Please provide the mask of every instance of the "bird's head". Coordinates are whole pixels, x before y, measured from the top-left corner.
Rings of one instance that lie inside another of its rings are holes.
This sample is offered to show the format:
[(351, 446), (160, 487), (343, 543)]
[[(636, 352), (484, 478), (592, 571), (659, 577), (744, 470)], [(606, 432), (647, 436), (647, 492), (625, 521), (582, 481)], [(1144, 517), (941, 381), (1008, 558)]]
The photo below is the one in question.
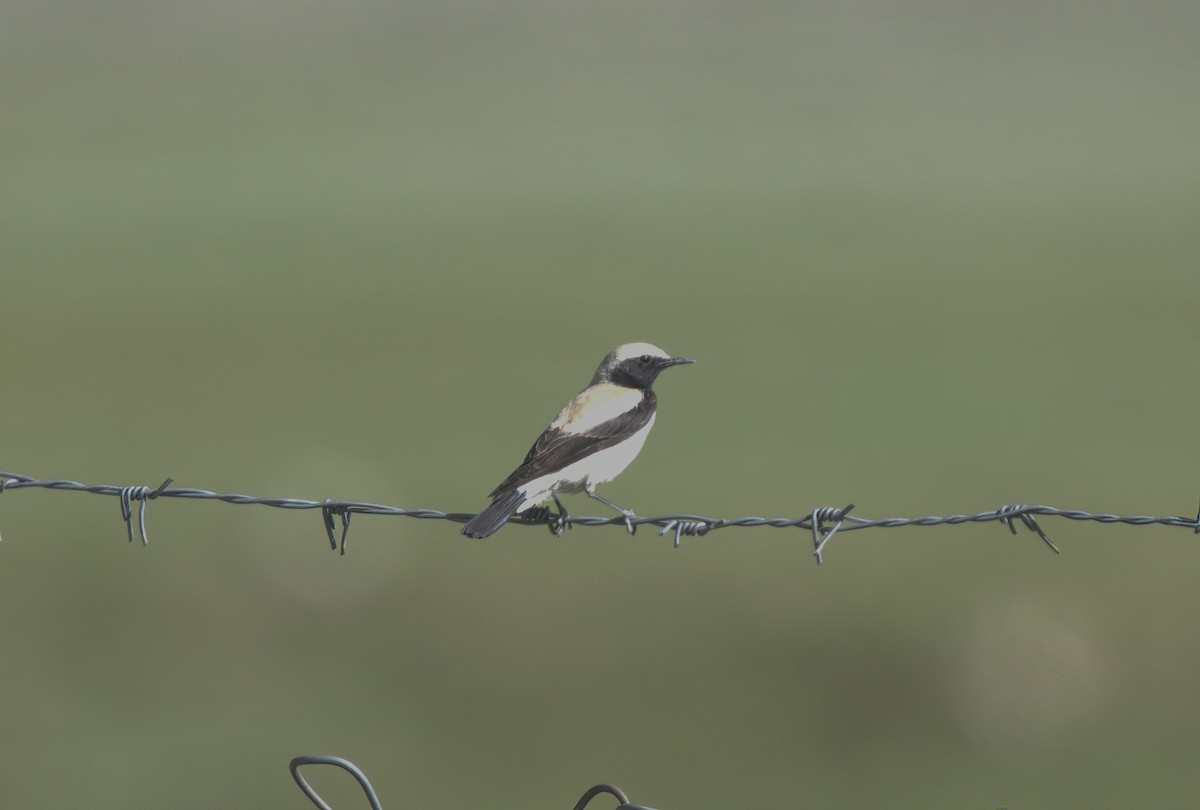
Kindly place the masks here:
[(609, 382), (629, 387), (647, 389), (651, 388), (659, 373), (670, 366), (695, 363), (691, 359), (669, 355), (661, 349), (649, 343), (632, 343), (619, 346), (607, 355), (600, 364), (592, 380), (592, 384)]

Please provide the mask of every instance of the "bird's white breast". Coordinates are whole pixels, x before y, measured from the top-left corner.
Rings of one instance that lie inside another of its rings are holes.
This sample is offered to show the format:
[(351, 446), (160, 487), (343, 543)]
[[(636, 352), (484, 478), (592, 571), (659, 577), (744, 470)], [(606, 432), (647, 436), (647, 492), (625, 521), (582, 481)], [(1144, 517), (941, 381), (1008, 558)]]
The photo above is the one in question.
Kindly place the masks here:
[(656, 414), (652, 414), (647, 424), (626, 440), (596, 452), (559, 470), (532, 480), (521, 488), (527, 499), (518, 511), (523, 512), (549, 499), (552, 493), (577, 493), (599, 484), (611, 481), (625, 469), (639, 454), (655, 421)]

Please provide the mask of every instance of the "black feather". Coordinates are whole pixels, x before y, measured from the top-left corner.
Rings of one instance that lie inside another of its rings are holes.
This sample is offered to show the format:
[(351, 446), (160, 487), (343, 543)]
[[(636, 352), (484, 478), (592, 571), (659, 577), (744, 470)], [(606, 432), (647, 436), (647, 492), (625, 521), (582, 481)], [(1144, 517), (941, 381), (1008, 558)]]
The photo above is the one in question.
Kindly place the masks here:
[(647, 424), (656, 411), (656, 396), (652, 390), (646, 390), (638, 406), (581, 433), (567, 433), (557, 428), (547, 428), (531, 447), (522, 464), (491, 492), (490, 497), (496, 497), (516, 490), (523, 485), (546, 474), (563, 468), (598, 451), (617, 444), (633, 435)]
[(495, 500), (466, 524), (462, 530), (462, 534), (478, 539), (487, 537), (502, 527), (524, 502), (525, 498), (519, 491), (513, 490)]

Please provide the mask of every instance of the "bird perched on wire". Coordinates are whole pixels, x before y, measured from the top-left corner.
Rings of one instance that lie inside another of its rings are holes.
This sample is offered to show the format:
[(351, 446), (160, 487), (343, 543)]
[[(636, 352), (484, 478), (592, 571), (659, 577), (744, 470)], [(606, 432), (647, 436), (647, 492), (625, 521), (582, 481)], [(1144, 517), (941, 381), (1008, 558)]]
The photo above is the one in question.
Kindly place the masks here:
[(670, 356), (660, 348), (647, 343), (630, 343), (618, 347), (603, 358), (589, 385), (577, 394), (561, 411), (531, 447), (522, 464), (491, 492), (492, 503), (468, 522), (461, 533), (474, 538), (484, 538), (494, 533), (512, 517), (553, 499), (559, 511), (559, 532), (565, 523), (566, 511), (557, 495), (583, 493), (623, 514), (628, 532), (633, 535), (635, 514), (610, 502), (596, 493), (595, 486), (612, 480), (628, 466), (639, 453), (656, 418), (657, 397), (651, 387), (660, 373), (671, 366), (695, 363), (691, 359)]

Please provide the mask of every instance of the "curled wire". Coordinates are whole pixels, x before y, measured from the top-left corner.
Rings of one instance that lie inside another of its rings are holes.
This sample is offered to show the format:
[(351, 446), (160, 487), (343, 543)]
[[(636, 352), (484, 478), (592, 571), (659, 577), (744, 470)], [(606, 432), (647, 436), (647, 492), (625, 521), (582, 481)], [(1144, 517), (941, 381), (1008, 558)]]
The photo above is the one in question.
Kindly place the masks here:
[(319, 810), (333, 810), (308, 783), (300, 772), (300, 766), (311, 764), (327, 764), (342, 768), (353, 776), (366, 796), (372, 810), (382, 810), (377, 794), (362, 770), (345, 758), (328, 755), (304, 755), (293, 758), (288, 765), (293, 778), (302, 791)]
[(571, 527), (565, 512), (557, 513), (545, 505), (540, 505), (527, 510), (519, 516), (518, 522), (528, 524), (546, 524), (551, 534), (560, 537), (564, 530)]
[[(818, 566), (823, 564), (822, 550), (842, 526), (849, 513), (856, 506), (852, 503), (841, 509), (833, 507), (821, 507), (814, 510), (810, 514), (813, 545), (813, 554)], [(825, 523), (832, 523), (832, 526), (826, 526)]]
[[(303, 765), (318, 764), (332, 765), (343, 769), (352, 775), (362, 790), (373, 810), (383, 810), (377, 794), (364, 772), (353, 763), (342, 757), (330, 755), (302, 755), (292, 759), (289, 764), (289, 769), (294, 780), (306, 796), (318, 810), (332, 810), (331, 806), (326, 802), (306, 780), (300, 770)], [(574, 810), (583, 810), (593, 798), (601, 794), (613, 795), (620, 803), (618, 810), (652, 810), (640, 805), (631, 804), (626, 794), (617, 786), (605, 783), (596, 785), (586, 791), (575, 806)]]
[(153, 490), (143, 485), (133, 485), (124, 487), (120, 490), (119, 497), (122, 516), (127, 528), (128, 540), (131, 544), (134, 539), (132, 521), (132, 501), (138, 501), (138, 525), (143, 547), (148, 546), (148, 539), (145, 526), (145, 512), (147, 500), (157, 499), (175, 479), (168, 477), (160, 486)]
[[(13, 479), (6, 478), (4, 477), (0, 477), (0, 494), (3, 494), (9, 484)], [(2, 535), (0, 535), (0, 543), (3, 540)], [(1200, 527), (1196, 530), (1200, 533)]]
[[(1037, 534), (1050, 550), (1057, 554), (1061, 553), (1060, 549), (1051, 541), (1042, 529), (1035, 518), (1025, 510), (1029, 509), (1028, 505), (1015, 504), (1001, 506), (996, 511), (999, 521), (1007, 527), (1014, 536), (1018, 533), (1014, 522), (1014, 518), (1019, 518), (1024, 526)], [(1200, 533), (1200, 526), (1196, 529)]]
[(690, 537), (697, 536), (704, 536), (712, 529), (718, 527), (713, 523), (702, 520), (678, 519), (671, 519), (658, 531), (659, 536), (664, 536), (669, 532), (674, 530), (673, 548), (679, 548), (681, 543), (681, 537), (685, 535)]
[(617, 798), (622, 805), (628, 805), (628, 798), (624, 792), (617, 786), (605, 783), (596, 785), (588, 789), (576, 804), (573, 810), (583, 810), (586, 806), (594, 797), (603, 793), (609, 794)]
[(340, 516), (342, 527), (340, 538), (340, 556), (344, 556), (346, 552), (346, 545), (352, 510), (348, 505), (340, 504), (328, 499), (322, 504), (321, 510), (323, 521), (332, 550), (339, 550), (339, 544), (335, 536), (335, 524), (333, 516), (336, 514)]
[(573, 529), (573, 524), (566, 509), (556, 495), (552, 495), (557, 507), (557, 512), (546, 505), (540, 505), (528, 509), (517, 518), (517, 522), (534, 525), (543, 524), (547, 525), (550, 533), (556, 537), (561, 537), (564, 531)]
[(575, 806), (574, 810), (583, 810), (590, 801), (599, 794), (606, 793), (617, 798), (620, 804), (616, 810), (652, 810), (643, 806), (630, 803), (624, 791), (614, 785), (605, 783), (594, 786), (584, 793), (580, 800)]

